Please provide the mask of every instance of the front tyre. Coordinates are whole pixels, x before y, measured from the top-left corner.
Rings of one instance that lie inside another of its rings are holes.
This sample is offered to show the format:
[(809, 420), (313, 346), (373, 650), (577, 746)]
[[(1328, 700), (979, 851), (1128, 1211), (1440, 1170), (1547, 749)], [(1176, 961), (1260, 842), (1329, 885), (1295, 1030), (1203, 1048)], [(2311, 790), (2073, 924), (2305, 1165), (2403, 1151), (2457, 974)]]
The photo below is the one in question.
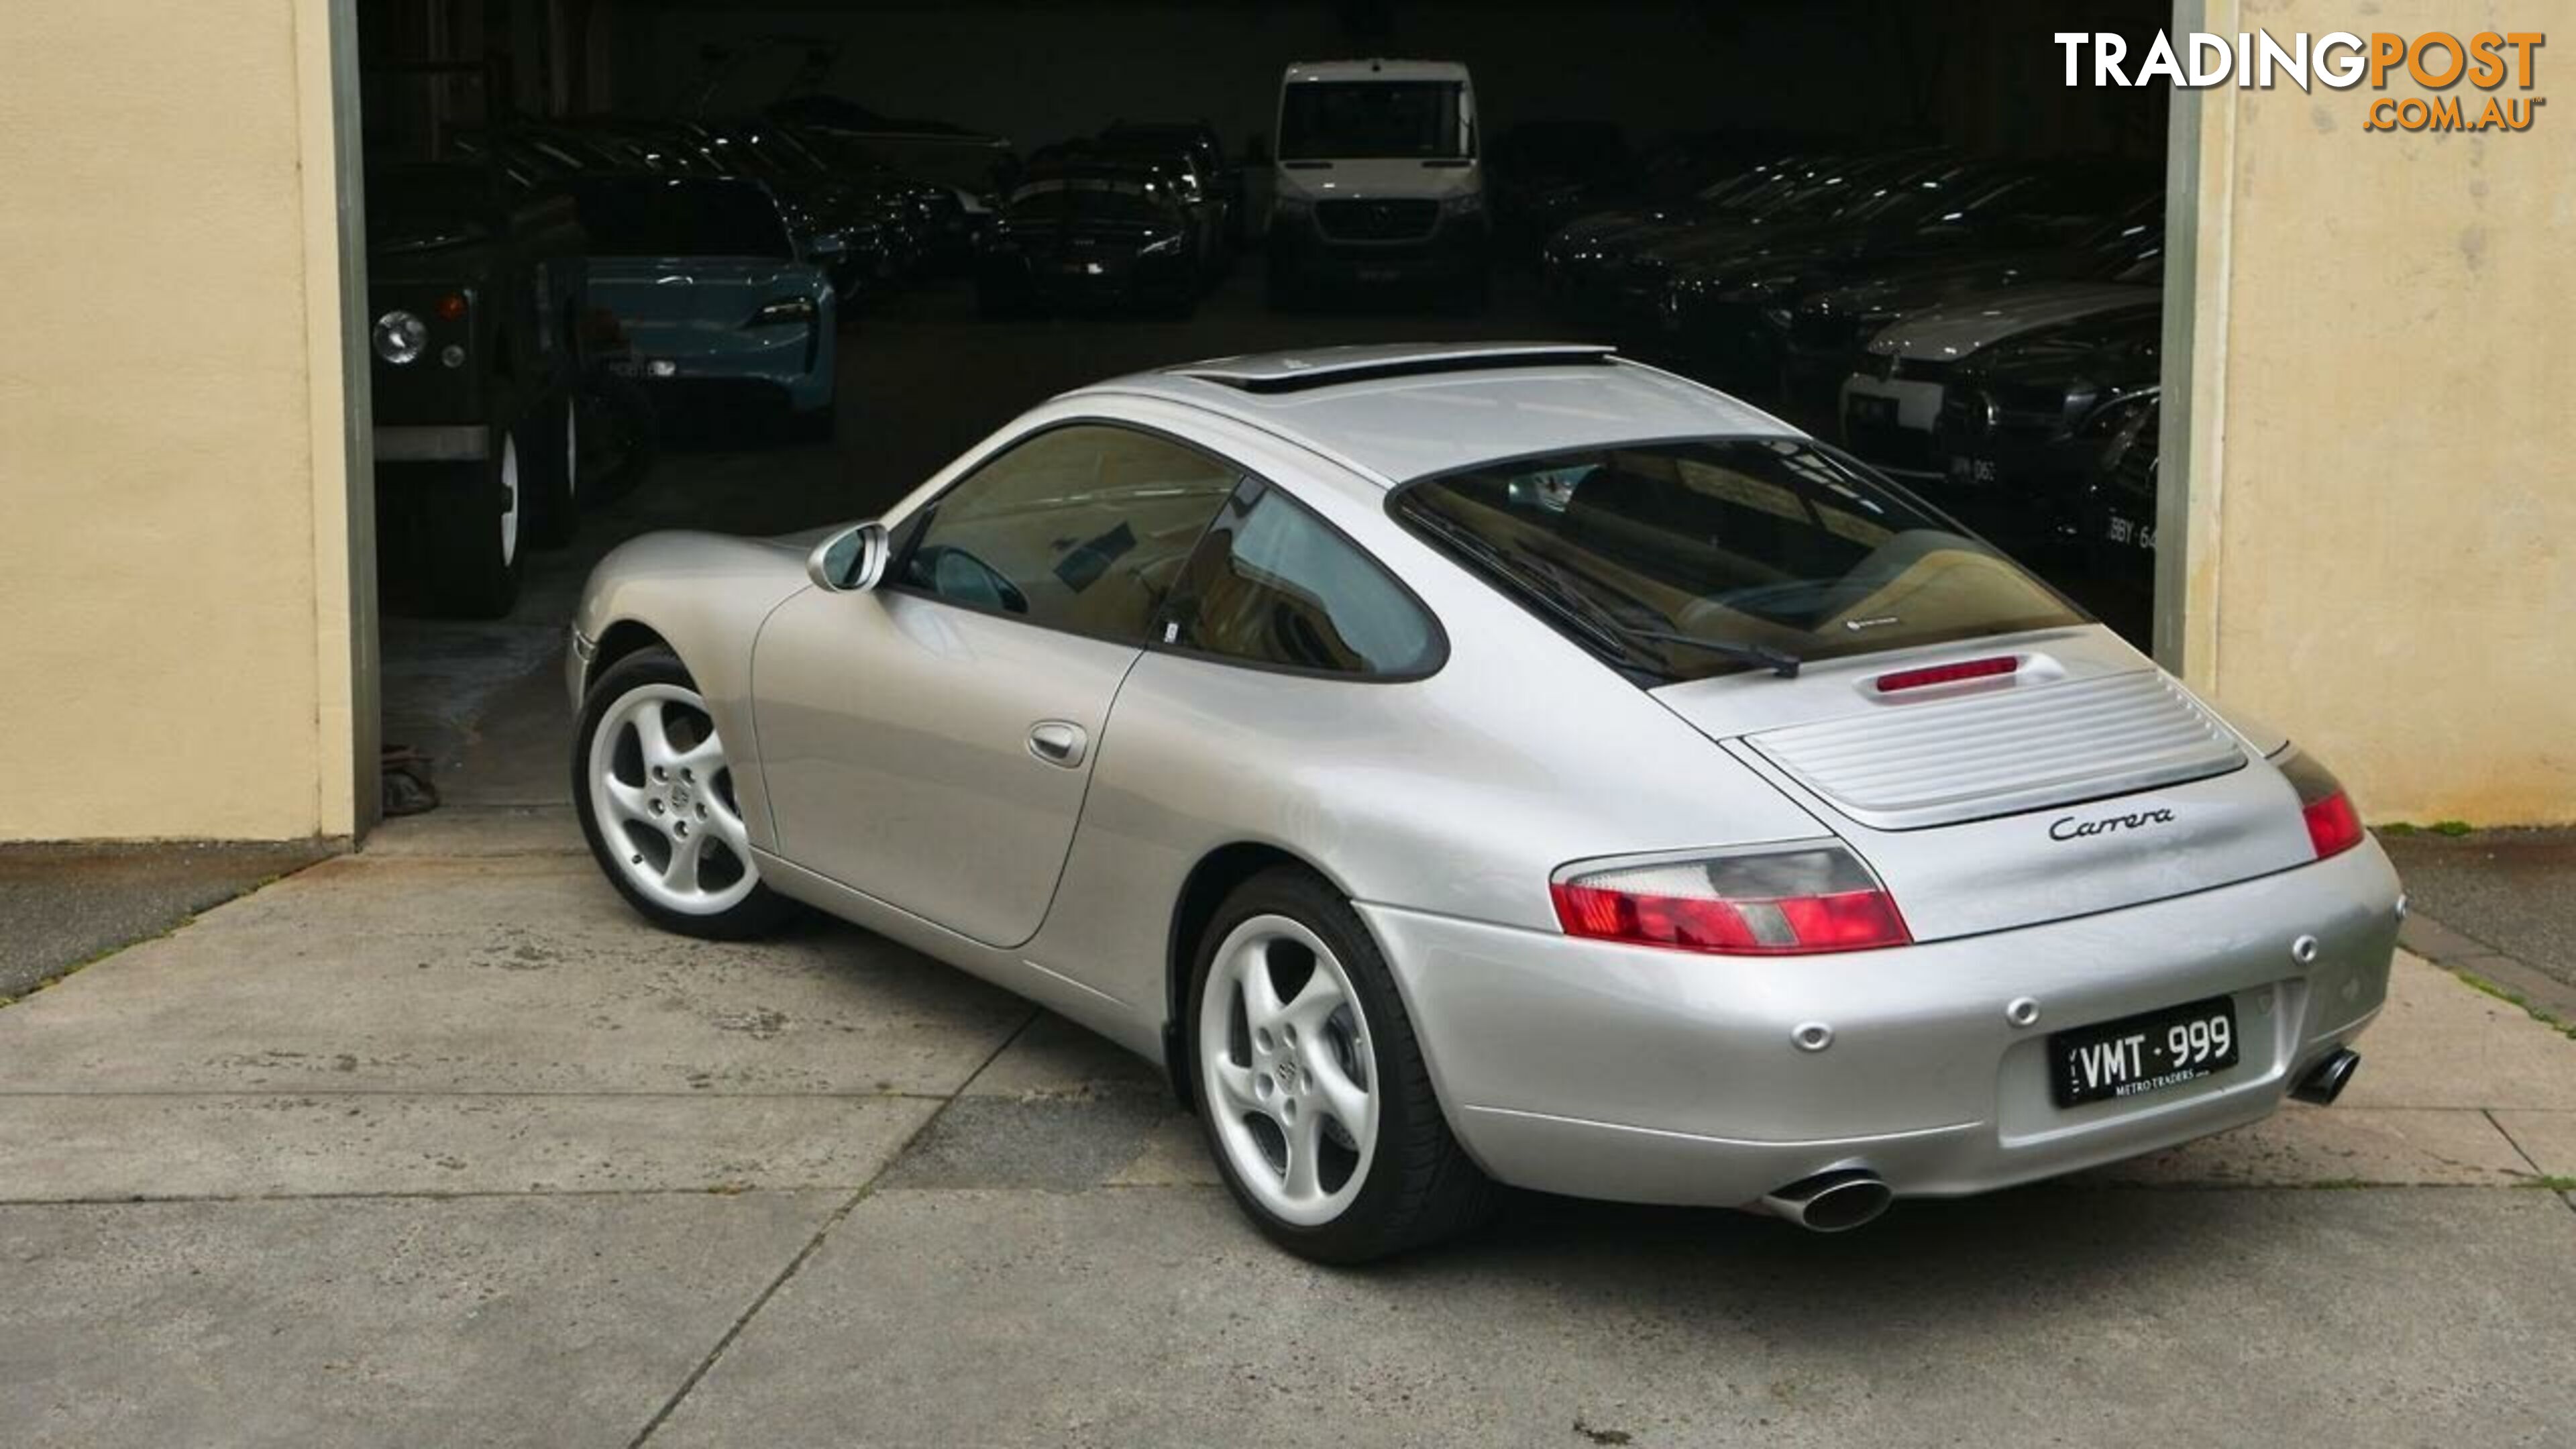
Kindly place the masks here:
[(1200, 942), (1191, 989), (1189, 1047), (1202, 1127), (1226, 1185), (1265, 1236), (1300, 1256), (1326, 1263), (1364, 1262), (1450, 1236), (1487, 1216), (1496, 1194), (1447, 1129), (1410, 1021), (1376, 944), (1346, 900), (1309, 872), (1280, 868), (1255, 877), (1231, 893)]
[(512, 429), (491, 428), (484, 459), (439, 465), (433, 493), (425, 504), (424, 530), (427, 535), (425, 591), (432, 611), (441, 617), (486, 619), (506, 616), (516, 603), (524, 570), (524, 493), (520, 452)]
[(573, 794), (585, 837), (608, 879), (640, 914), (668, 931), (709, 939), (742, 939), (767, 932), (784, 921), (795, 907), (762, 884), (747, 836), (727, 755), (705, 702), (675, 655), (656, 647), (621, 659), (590, 687), (581, 713), (573, 753)]

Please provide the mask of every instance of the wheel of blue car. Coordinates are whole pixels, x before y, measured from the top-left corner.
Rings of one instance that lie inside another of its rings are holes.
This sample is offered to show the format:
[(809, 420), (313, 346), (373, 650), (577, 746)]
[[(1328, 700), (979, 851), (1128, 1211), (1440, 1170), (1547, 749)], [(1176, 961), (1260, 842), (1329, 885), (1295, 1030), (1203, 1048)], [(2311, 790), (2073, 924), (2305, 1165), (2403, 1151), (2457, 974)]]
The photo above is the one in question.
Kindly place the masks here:
[(1451, 1235), (1485, 1216), (1495, 1193), (1447, 1129), (1408, 1015), (1375, 942), (1347, 901), (1310, 872), (1284, 869), (1263, 873), (1234, 890), (1200, 941), (1189, 1011), (1192, 1081), (1205, 1136), (1231, 1193), (1264, 1234), (1303, 1257), (1339, 1264), (1370, 1260)]
[(731, 764), (706, 702), (675, 655), (657, 647), (626, 657), (607, 669), (588, 691), (573, 752), (573, 794), (586, 838), (604, 873), (631, 905), (656, 924), (678, 933), (714, 939), (737, 939), (766, 932), (792, 913), (793, 906), (762, 883), (735, 788)]

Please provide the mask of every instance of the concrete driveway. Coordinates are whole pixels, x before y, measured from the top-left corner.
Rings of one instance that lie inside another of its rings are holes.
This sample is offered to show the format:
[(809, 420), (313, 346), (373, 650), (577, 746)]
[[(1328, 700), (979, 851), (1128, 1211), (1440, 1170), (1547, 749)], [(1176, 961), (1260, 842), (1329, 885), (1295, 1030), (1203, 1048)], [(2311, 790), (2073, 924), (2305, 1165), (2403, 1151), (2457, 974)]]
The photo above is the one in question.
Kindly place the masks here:
[(385, 829), (364, 855), (319, 864), (0, 1013), (0, 1440), (24, 1446), (290, 1445), (1618, 1444), (2100, 1441), (2560, 1444), (2576, 1415), (2576, 1214), (2541, 1174), (2576, 1174), (2576, 1042), (2410, 959), (2348, 1099), (2088, 1179), (1961, 1204), (1908, 1203), (1867, 1233), (1821, 1240), (1760, 1218), (1524, 1199), (1479, 1240), (1363, 1273), (1317, 1270), (1274, 1252), (1240, 1222), (1153, 1074), (1004, 995), (858, 931), (819, 925), (778, 944), (710, 947), (644, 929), (594, 874), (561, 807), (453, 809)]

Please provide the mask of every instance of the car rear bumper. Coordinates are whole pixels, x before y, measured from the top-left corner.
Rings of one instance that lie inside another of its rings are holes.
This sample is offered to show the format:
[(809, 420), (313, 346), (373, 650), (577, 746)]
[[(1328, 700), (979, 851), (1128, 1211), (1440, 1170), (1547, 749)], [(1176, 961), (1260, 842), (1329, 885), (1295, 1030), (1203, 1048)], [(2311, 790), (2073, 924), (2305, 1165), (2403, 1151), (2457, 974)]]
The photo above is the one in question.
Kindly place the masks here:
[[(2191, 895), (2052, 924), (1873, 952), (1780, 958), (1719, 957), (1593, 942), (1374, 905), (1361, 907), (1393, 966), (1454, 1131), (1487, 1172), (1512, 1185), (1579, 1196), (1645, 1202), (1734, 1205), (1829, 1167), (1868, 1166), (1902, 1196), (1982, 1192), (2137, 1155), (2265, 1117), (2320, 1057), (2358, 1034), (2383, 1004), (2396, 931), (2397, 877), (2374, 842), (2331, 860)], [(2059, 1109), (2049, 1097), (2047, 1042), (2053, 1032), (2224, 994), (2236, 1004), (2241, 1060), (2212, 1076), (2137, 1097)], [(2034, 1025), (2012, 1026), (2005, 1008), (2026, 997), (2040, 1006)], [(1792, 1036), (1815, 1023), (1830, 1029), (1830, 1045), (1809, 1051)], [(2315, 937), (2313, 961), (2296, 961), (2292, 943)]]

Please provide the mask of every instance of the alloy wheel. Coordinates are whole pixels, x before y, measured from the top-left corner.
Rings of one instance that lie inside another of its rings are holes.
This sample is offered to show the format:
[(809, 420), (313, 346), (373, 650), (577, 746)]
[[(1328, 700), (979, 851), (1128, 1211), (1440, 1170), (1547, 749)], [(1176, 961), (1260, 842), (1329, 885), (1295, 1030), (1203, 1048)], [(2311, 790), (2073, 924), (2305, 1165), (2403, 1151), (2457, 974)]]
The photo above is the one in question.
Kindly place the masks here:
[(674, 912), (714, 916), (741, 902), (758, 883), (725, 752), (702, 697), (676, 684), (650, 683), (629, 690), (603, 712), (591, 740), (587, 772), (602, 844), (612, 863), (644, 897)]
[(505, 432), (503, 436), (500, 475), (503, 498), (499, 522), (501, 561), (504, 570), (515, 563), (519, 543), (520, 495), (519, 460), (514, 438)]
[(1365, 1183), (1378, 1141), (1379, 1101), (1367, 1022), (1346, 967), (1314, 932), (1286, 915), (1257, 915), (1227, 934), (1210, 965), (1197, 1024), (1202, 1098), (1235, 1179), (1268, 1211), (1291, 1224), (1311, 1227), (1331, 1222), (1348, 1208)]

